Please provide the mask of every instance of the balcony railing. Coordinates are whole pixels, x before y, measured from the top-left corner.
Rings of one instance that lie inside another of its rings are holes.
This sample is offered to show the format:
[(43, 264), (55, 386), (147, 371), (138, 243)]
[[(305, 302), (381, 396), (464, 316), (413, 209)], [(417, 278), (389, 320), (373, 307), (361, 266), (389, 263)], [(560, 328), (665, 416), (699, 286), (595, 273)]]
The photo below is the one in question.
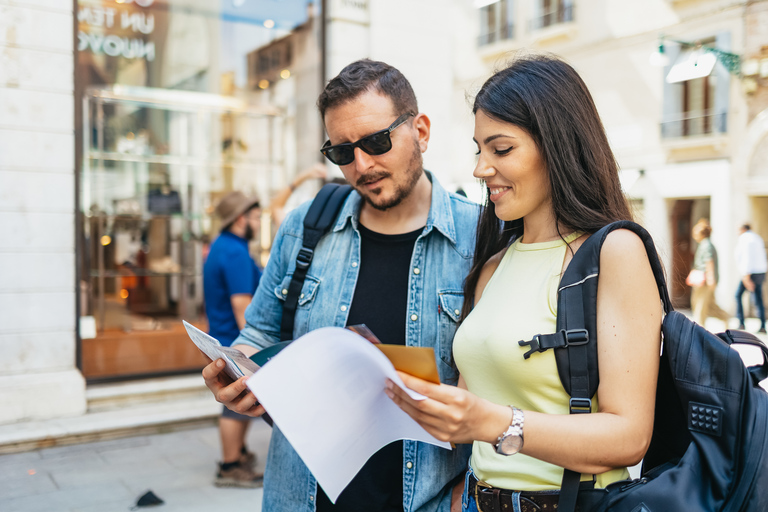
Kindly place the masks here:
[(502, 26), (498, 31), (483, 33), (478, 38), (478, 45), (481, 46), (489, 45), (498, 41), (506, 40), (514, 38), (514, 25), (510, 24)]
[(532, 30), (540, 29), (561, 23), (570, 22), (574, 20), (574, 5), (561, 6), (548, 12), (537, 18), (533, 18), (530, 22), (530, 26)]
[(727, 130), (727, 112), (710, 113), (706, 112), (694, 112), (690, 113), (682, 113), (675, 116), (668, 116), (660, 124), (662, 138), (672, 138), (698, 136), (719, 133), (725, 133)]

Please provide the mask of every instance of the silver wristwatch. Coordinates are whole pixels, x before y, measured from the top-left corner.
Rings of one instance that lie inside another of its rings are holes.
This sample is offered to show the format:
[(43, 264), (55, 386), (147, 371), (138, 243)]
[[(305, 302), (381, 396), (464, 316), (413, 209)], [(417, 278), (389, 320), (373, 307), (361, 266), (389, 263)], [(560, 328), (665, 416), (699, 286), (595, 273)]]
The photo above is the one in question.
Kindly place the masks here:
[(498, 437), (495, 449), (498, 454), (510, 456), (517, 453), (522, 449), (523, 445), (524, 411), (510, 405), (513, 413), (511, 424), (503, 434)]

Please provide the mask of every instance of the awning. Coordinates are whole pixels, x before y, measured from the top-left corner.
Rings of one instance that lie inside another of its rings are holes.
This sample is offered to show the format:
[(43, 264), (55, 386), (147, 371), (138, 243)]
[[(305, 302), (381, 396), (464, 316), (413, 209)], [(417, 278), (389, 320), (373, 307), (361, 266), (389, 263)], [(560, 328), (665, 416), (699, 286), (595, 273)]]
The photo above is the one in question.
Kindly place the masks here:
[(704, 50), (700, 48), (689, 49), (683, 50), (671, 68), (666, 78), (666, 82), (671, 83), (676, 83), (709, 76), (713, 71), (717, 58), (713, 53)]

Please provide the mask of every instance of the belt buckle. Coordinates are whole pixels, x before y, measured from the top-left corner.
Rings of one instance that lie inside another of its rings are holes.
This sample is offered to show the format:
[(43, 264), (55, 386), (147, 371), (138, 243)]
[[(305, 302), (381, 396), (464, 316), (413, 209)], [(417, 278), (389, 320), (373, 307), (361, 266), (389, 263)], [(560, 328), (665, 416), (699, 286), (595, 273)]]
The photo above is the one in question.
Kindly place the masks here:
[(484, 512), (481, 507), (479, 502), (478, 495), (478, 488), (490, 489), (494, 488), (492, 486), (483, 481), (477, 480), (475, 485), (475, 489), (474, 496), (478, 512)]

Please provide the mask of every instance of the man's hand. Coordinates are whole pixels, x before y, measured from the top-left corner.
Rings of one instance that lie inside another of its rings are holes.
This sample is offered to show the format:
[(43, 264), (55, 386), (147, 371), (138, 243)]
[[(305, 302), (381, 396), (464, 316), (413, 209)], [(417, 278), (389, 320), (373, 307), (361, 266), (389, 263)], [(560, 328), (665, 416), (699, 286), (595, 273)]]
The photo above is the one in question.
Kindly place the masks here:
[(755, 285), (753, 281), (752, 280), (750, 275), (747, 275), (742, 278), (742, 282), (745, 288), (750, 292), (754, 292), (755, 290)]
[(223, 372), (225, 365), (223, 359), (218, 359), (212, 362), (203, 369), (202, 374), (206, 385), (211, 391), (217, 401), (221, 403), (234, 412), (253, 417), (259, 417), (265, 413), (265, 409), (259, 403), (256, 397), (247, 388), (245, 382), (248, 377), (243, 377), (233, 382), (229, 376)]

